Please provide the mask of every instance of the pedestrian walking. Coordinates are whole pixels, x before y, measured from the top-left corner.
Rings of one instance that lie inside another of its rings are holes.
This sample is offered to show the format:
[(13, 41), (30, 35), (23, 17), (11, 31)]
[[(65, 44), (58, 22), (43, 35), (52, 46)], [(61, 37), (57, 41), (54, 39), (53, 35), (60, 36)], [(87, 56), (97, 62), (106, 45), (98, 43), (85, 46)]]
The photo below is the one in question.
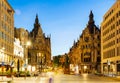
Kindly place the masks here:
[(53, 80), (50, 76), (49, 81), (49, 83), (53, 83)]

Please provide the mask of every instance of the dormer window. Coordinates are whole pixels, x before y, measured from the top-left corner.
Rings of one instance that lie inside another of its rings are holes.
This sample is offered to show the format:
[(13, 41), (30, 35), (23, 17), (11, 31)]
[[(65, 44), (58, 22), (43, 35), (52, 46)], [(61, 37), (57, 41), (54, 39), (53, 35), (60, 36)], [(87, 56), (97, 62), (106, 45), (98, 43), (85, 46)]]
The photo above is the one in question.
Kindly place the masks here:
[(89, 37), (85, 37), (84, 39), (86, 43), (87, 42), (89, 41)]

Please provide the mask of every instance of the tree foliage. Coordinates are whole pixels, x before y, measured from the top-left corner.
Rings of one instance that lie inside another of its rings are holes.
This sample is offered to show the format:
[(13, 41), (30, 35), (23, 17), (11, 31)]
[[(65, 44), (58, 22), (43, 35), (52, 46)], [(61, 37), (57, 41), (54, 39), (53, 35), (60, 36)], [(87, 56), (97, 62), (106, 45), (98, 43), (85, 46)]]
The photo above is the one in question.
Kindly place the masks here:
[(60, 60), (61, 56), (59, 54), (58, 56), (54, 56), (53, 60), (53, 64), (56, 66), (60, 66), (60, 64), (61, 64), (59, 60)]

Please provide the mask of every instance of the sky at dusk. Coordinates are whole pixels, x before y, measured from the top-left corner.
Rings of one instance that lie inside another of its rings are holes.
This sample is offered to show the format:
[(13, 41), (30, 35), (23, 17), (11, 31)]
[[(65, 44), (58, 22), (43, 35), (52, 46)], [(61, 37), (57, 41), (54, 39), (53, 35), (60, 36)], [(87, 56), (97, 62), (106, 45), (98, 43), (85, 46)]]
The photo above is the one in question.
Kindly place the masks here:
[(34, 23), (36, 15), (37, 14), (38, 14), (39, 20), (40, 23), (43, 31), (46, 35), (50, 35), (51, 33), (51, 47), (53, 57), (55, 55), (57, 55), (67, 53), (69, 52), (69, 50), (73, 45), (74, 40), (77, 41), (77, 40), (86, 26), (87, 22), (88, 24), (90, 10), (92, 10), (94, 15), (95, 24), (98, 26), (100, 26), (101, 22), (102, 22), (103, 16), (108, 9), (114, 4), (116, 0), (8, 0), (8, 1), (15, 11), (14, 20), (15, 24), (14, 22), (15, 27), (19, 28), (21, 27), (26, 29), (30, 32), (33, 28)]

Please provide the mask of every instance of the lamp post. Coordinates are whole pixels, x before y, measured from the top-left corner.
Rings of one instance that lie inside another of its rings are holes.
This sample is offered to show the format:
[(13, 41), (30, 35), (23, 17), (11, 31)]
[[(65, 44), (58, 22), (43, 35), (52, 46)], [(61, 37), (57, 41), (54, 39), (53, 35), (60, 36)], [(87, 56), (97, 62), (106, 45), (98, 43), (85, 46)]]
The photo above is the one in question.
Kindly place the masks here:
[(43, 54), (41, 53), (39, 53), (37, 54), (38, 58), (38, 62), (39, 68), (39, 72), (42, 72), (43, 67), (42, 69), (43, 61)]
[(108, 75), (109, 77), (110, 67), (110, 60), (107, 60), (108, 70)]
[(87, 73), (87, 67), (88, 66), (84, 65), (84, 73)]
[(27, 58), (28, 58), (26, 54), (25, 48), (28, 48), (26, 47), (31, 45), (31, 42), (29, 41), (25, 44), (23, 44), (24, 48), (24, 61), (25, 65), (24, 63), (25, 73), (25, 78), (26, 80), (27, 72), (27, 66), (28, 62)]
[(37, 72), (39, 71), (40, 73), (39, 68), (40, 68), (39, 65), (39, 53), (37, 53), (37, 70), (36, 68)]
[(10, 64), (11, 68), (10, 69), (12, 79), (13, 81), (13, 72), (14, 64), (14, 60), (12, 60)]
[(42, 54), (40, 55), (41, 63), (40, 61), (41, 67), (41, 74), (42, 72), (43, 67), (42, 69), (43, 63), (43, 55)]

